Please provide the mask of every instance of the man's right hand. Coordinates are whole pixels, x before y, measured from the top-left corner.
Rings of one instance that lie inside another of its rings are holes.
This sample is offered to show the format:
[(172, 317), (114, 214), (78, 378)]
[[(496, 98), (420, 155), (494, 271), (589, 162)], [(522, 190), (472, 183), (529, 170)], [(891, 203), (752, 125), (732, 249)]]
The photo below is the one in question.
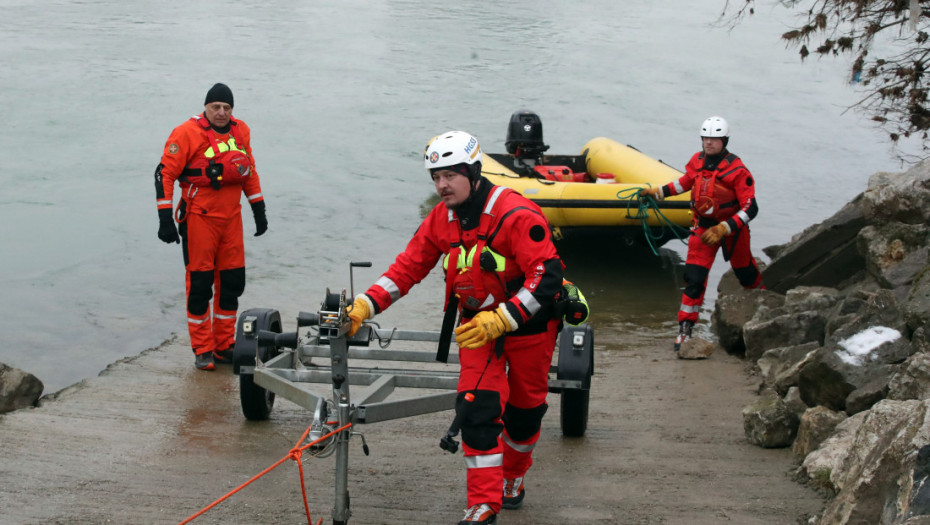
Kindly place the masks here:
[(371, 318), (371, 309), (369, 305), (369, 301), (361, 294), (356, 297), (352, 306), (347, 309), (347, 314), (351, 322), (351, 326), (348, 332), (348, 336), (354, 336), (360, 328), (362, 322)]
[(158, 238), (167, 243), (180, 243), (178, 232), (173, 219), (171, 215), (173, 211), (170, 209), (159, 210), (159, 223)]
[(657, 201), (661, 201), (664, 197), (662, 187), (650, 187), (646, 188), (642, 188), (637, 194), (641, 197), (648, 196), (652, 198)]

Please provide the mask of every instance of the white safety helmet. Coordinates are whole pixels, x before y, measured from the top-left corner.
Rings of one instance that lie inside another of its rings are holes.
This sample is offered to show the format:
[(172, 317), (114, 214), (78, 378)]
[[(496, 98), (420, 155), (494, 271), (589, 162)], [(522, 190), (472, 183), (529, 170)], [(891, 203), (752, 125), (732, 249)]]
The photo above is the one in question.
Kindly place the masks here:
[(729, 130), (727, 122), (724, 118), (717, 116), (711, 116), (704, 121), (701, 127), (701, 137), (718, 138), (725, 138), (729, 137)]
[(480, 167), (482, 159), (482, 153), (477, 139), (465, 131), (450, 131), (439, 135), (430, 140), (425, 150), (424, 157), (425, 169), (430, 170), (449, 167), (461, 164)]

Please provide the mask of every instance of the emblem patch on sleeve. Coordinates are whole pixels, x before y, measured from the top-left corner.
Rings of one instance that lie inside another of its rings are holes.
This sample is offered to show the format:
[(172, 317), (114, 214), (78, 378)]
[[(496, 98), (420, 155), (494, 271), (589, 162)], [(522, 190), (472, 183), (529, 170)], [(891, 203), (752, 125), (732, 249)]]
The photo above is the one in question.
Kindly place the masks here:
[(529, 235), (530, 239), (536, 242), (540, 242), (545, 239), (546, 233), (545, 228), (537, 224), (531, 227), (529, 231)]
[(170, 154), (174, 154), (178, 153), (179, 149), (179, 145), (175, 143), (171, 143), (168, 148), (168, 153)]

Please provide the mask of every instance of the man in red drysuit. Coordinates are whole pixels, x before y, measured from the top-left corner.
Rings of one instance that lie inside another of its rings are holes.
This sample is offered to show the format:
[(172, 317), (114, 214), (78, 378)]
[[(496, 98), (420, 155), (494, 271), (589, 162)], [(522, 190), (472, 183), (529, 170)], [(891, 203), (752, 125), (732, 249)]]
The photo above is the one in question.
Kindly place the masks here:
[(673, 347), (676, 351), (690, 338), (693, 327), (698, 318), (706, 288), (708, 275), (718, 250), (722, 245), (724, 259), (729, 261), (739, 282), (746, 288), (758, 288), (763, 287), (760, 273), (750, 249), (750, 232), (748, 224), (758, 212), (755, 196), (754, 178), (739, 158), (726, 149), (729, 138), (728, 124), (722, 117), (712, 116), (705, 120), (701, 127), (702, 151), (695, 154), (686, 166), (685, 176), (664, 186), (640, 190), (642, 195), (649, 195), (657, 200), (690, 191), (694, 223), (691, 230), (684, 273), (685, 287), (678, 316), (679, 332)]
[[(217, 83), (207, 93), (202, 114), (196, 115), (174, 129), (166, 142), (161, 160), (155, 171), (156, 200), (160, 223), (157, 237), (167, 243), (181, 243), (186, 271), (186, 286), (188, 326), (196, 367), (202, 370), (215, 370), (215, 362), (231, 362), (238, 302), (245, 286), (245, 263), (240, 199), (243, 192), (251, 206), (258, 236), (268, 230), (264, 200), (250, 145), (250, 129), (244, 122), (232, 117), (233, 94), (225, 84)], [(179, 182), (182, 193), (176, 214), (172, 213), (175, 180)]]
[(442, 257), (446, 280), (447, 311), (454, 315), (457, 307), (463, 323), (455, 329), (460, 361), (456, 418), (460, 421), (467, 471), (467, 513), (459, 525), (494, 524), (501, 508), (520, 508), (525, 494), (523, 479), (532, 462), (532, 453), (539, 436), (542, 418), (547, 409), (548, 375), (560, 320), (556, 318), (555, 302), (561, 291), (563, 265), (552, 242), (548, 223), (538, 206), (510, 189), (496, 186), (480, 175), (482, 154), (477, 140), (466, 132), (454, 131), (437, 136), (426, 146), (425, 161), (441, 200), (425, 219), (405, 249), (376, 283), (356, 297), (348, 314), (352, 321), (352, 336), (364, 321), (385, 310), (425, 277)]

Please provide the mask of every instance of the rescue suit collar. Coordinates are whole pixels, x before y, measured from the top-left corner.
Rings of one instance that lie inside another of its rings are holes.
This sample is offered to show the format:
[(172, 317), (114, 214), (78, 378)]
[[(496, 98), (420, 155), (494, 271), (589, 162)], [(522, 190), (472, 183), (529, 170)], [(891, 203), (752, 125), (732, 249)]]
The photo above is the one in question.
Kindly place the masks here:
[(494, 185), (484, 177), (479, 177), (476, 183), (472, 185), (472, 189), (468, 198), (460, 205), (453, 209), (459, 219), (462, 229), (466, 231), (479, 227), (482, 212), (489, 193)]
[(704, 160), (704, 170), (715, 170), (718, 166), (729, 154), (728, 150), (724, 147), (721, 152), (715, 155), (708, 155), (701, 153)]

